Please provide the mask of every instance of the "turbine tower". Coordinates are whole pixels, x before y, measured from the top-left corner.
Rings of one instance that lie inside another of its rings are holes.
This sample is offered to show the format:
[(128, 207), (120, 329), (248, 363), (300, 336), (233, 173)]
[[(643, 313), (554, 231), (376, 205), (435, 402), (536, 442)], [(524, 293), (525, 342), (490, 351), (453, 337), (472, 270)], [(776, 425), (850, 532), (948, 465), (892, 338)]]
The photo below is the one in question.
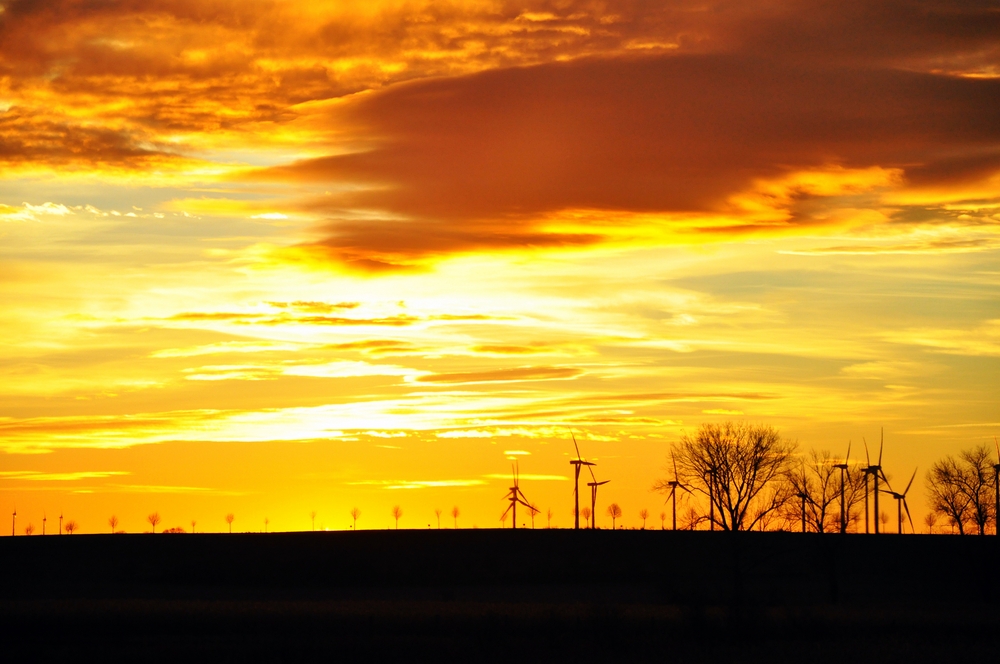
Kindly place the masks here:
[(577, 442), (575, 440), (575, 435), (571, 432), (572, 437), (577, 455), (577, 459), (569, 461), (574, 467), (575, 476), (574, 495), (574, 516), (575, 520), (574, 529), (579, 530), (579, 479), (581, 471), (581, 466), (593, 466), (593, 463), (582, 459), (580, 453)]

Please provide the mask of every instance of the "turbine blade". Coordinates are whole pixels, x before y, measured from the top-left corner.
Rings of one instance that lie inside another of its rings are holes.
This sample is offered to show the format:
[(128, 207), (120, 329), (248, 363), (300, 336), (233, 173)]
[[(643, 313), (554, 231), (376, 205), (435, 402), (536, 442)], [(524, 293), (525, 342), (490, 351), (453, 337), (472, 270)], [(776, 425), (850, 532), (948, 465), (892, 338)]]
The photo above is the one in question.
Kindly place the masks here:
[(849, 444), (847, 449), (847, 453), (844, 462), (846, 466), (849, 463), (849, 459), (851, 447), (851, 441), (849, 441)]
[(999, 464), (1000, 462), (1000, 441), (999, 443), (996, 436), (994, 437), (995, 441), (995, 445), (997, 450), (998, 462)]
[(513, 503), (511, 503), (503, 513), (502, 516), (505, 516), (512, 509), (513, 505)]
[(902, 494), (904, 496), (907, 494), (911, 486), (917, 472), (917, 471), (916, 467), (912, 476), (910, 480), (906, 486)]
[[(671, 459), (673, 467), (674, 473), (674, 481), (678, 481), (678, 476), (676, 462), (674, 455), (671, 452)], [(1000, 459), (1000, 446), (998, 446), (998, 459)]]
[(577, 458), (578, 460), (582, 460), (577, 442), (575, 439), (575, 435), (571, 430), (571, 435), (573, 440), (575, 449), (577, 454)]
[(878, 462), (877, 466), (881, 467), (882, 456), (884, 444), (884, 428), (880, 428), (880, 444)]
[(869, 451), (867, 447), (866, 439), (863, 436), (863, 441), (865, 449), (866, 457), (866, 465), (870, 467), (870, 458)]
[(908, 510), (908, 505), (904, 497), (902, 500), (903, 506), (906, 513), (911, 526), (911, 532), (915, 531), (914, 530), (913, 524), (909, 509)]
[(592, 476), (593, 481), (596, 483), (597, 481), (591, 466), (587, 466), (589, 471)]

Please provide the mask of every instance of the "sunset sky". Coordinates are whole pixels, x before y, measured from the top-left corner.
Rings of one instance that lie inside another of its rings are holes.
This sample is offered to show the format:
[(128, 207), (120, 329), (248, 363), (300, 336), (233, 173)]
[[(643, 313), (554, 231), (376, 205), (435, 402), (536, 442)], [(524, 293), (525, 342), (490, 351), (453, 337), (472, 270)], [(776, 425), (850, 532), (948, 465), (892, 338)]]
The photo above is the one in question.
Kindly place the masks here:
[(399, 527), (424, 528), (459, 505), (459, 526), (498, 527), (513, 458), (519, 460), (522, 491), (561, 527), (572, 525), (571, 430), (604, 480), (597, 510), (616, 500), (630, 528), (647, 507), (657, 528), (664, 498), (650, 492), (676, 438), (706, 422), (741, 419), (772, 424), (802, 447), (860, 454), (885, 431), (884, 470), (900, 485), (919, 467), (910, 503), (915, 522), (927, 512), (922, 476), (934, 460), (1000, 435), (1000, 16), (995, 2), (750, 0), (741, 2), (575, 1), (0, 0), (0, 512), (52, 532), (60, 511), (89, 532), (105, 532), (112, 512), (127, 532), (147, 531), (146, 514), (158, 510), (162, 526), (222, 532), (229, 511), (236, 530), (295, 530), (349, 527), (351, 507), (361, 508), (360, 528), (391, 528), (393, 504), (404, 508)]

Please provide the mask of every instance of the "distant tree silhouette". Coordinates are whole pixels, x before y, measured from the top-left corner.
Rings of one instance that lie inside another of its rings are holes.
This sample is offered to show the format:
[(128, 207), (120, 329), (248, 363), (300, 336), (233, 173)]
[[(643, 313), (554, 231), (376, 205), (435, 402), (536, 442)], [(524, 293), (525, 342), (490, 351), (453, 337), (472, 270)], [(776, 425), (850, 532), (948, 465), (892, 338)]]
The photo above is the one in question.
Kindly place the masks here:
[(147, 521), (151, 524), (152, 528), (152, 532), (155, 533), (157, 524), (162, 520), (158, 512), (153, 512), (147, 516)]
[(193, 520), (189, 523), (191, 523), (191, 532), (192, 534), (195, 533), (196, 522), (197, 521)]
[(392, 508), (392, 514), (395, 520), (395, 526), (398, 531), (398, 520), (402, 517), (403, 513), (402, 509), (398, 504)]
[(547, 528), (551, 529), (551, 521), (554, 514), (553, 510), (550, 507), (547, 511)]
[[(350, 513), (353, 520), (353, 530), (357, 531), (356, 530), (356, 523), (361, 514), (361, 510), (357, 507), (353, 507)], [(397, 529), (398, 527), (398, 520), (397, 522)]]
[(933, 464), (927, 475), (926, 484), (932, 510), (939, 515), (952, 519), (960, 534), (966, 534), (967, 529), (976, 528), (981, 536), (985, 534), (987, 525), (993, 520), (995, 511), (994, 496), (994, 478), (992, 456), (988, 446), (983, 445), (961, 451), (957, 458), (950, 455)]
[(696, 530), (702, 522), (707, 521), (707, 517), (702, 517), (694, 507), (689, 507), (686, 513), (684, 513), (681, 519), (680, 526), (680, 530)]
[(660, 513), (661, 523), (661, 530), (665, 530), (665, 520), (667, 516), (666, 512), (664, 511)]
[(228, 513), (225, 518), (226, 523), (229, 525), (229, 532), (231, 535), (232, 531), (232, 524), (235, 518), (234, 514), (232, 513)]
[(528, 508), (531, 520), (532, 528), (533, 530), (535, 527), (535, 519), (536, 515), (540, 513), (540, 510), (535, 503), (531, 503)]
[(165, 529), (161, 532), (164, 534), (179, 534), (186, 533), (182, 527), (176, 526), (178, 527), (173, 527)]
[(883, 509), (878, 516), (879, 520), (882, 525), (882, 531), (885, 532), (885, 529), (889, 521), (889, 516)]
[(312, 511), (310, 514), (312, 525), (312, 530), (315, 531), (315, 519), (317, 515), (317, 511)]
[(763, 520), (782, 508), (793, 495), (788, 478), (796, 446), (793, 442), (782, 439), (776, 429), (768, 425), (739, 422), (725, 422), (720, 424), (704, 423), (693, 436), (685, 435), (672, 447), (680, 478), (691, 490), (708, 498), (710, 526), (718, 525), (725, 530), (752, 530)]
[(264, 523), (264, 532), (267, 533), (268, 531), (269, 519), (266, 517), (265, 516)]
[(583, 518), (585, 522), (589, 524), (592, 513), (591, 509), (588, 507), (584, 507), (580, 509), (580, 514)]
[(930, 512), (924, 516), (924, 523), (928, 529), (928, 534), (932, 534), (935, 526), (937, 522), (937, 516), (934, 512)]
[(437, 528), (440, 529), (440, 518), (442, 513), (442, 509), (438, 508), (437, 507), (434, 511), (437, 519)]
[(616, 519), (622, 517), (622, 511), (620, 507), (617, 503), (612, 502), (612, 503), (608, 505), (607, 511), (607, 515), (611, 517), (613, 522), (612, 530), (616, 528), (615, 527)]
[(648, 509), (644, 508), (639, 511), (639, 515), (643, 521), (642, 529), (645, 530), (646, 521), (649, 515)]
[(32, 523), (28, 523), (24, 530), (25, 535), (29, 536), (33, 534), (35, 529)]
[(70, 535), (74, 533), (79, 527), (77, 523), (73, 520), (69, 520), (63, 525), (63, 529)]
[(458, 506), (454, 506), (451, 512), (452, 517), (453, 515), (455, 529), (457, 529), (457, 520), (460, 515), (460, 510)]
[(108, 523), (111, 528), (112, 535), (116, 530), (117, 526), (119, 522), (117, 516), (113, 515), (108, 519)]

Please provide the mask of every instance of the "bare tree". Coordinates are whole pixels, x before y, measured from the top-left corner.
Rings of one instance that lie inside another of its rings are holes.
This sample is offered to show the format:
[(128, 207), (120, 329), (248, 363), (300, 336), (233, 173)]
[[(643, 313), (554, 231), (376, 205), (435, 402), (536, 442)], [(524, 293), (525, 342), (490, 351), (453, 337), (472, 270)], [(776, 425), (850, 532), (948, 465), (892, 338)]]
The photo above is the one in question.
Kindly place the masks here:
[(591, 509), (588, 507), (584, 507), (580, 509), (580, 514), (583, 518), (585, 522), (589, 524), (592, 513)]
[(533, 530), (535, 527), (535, 519), (536, 515), (540, 513), (540, 510), (535, 503), (531, 503), (528, 508), (531, 520)]
[(937, 522), (937, 516), (934, 512), (930, 512), (924, 516), (924, 523), (928, 529), (928, 534), (933, 534), (935, 526)]
[(33, 534), (35, 529), (32, 523), (28, 523), (24, 530), (25, 535), (29, 536)]
[(442, 509), (438, 508), (437, 507), (434, 511), (437, 519), (437, 528), (439, 529), (441, 528), (440, 523), (440, 518), (442, 513)]
[(681, 478), (692, 490), (705, 496), (709, 502), (709, 522), (726, 530), (750, 530), (782, 508), (792, 495), (791, 486), (787, 480), (796, 444), (781, 438), (774, 427), (743, 422), (727, 422), (720, 424), (703, 424), (694, 436), (685, 435), (672, 449)]
[(398, 520), (403, 516), (403, 511), (399, 505), (397, 505), (392, 508), (392, 514), (395, 520), (395, 526), (398, 531)]
[(454, 520), (454, 528), (457, 529), (457, 520), (460, 514), (460, 510), (458, 506), (454, 506), (451, 512)]
[(547, 528), (551, 529), (551, 521), (554, 514), (553, 510), (550, 507), (547, 511)]
[(196, 520), (193, 520), (189, 523), (191, 523), (191, 531), (192, 535), (194, 532), (195, 534)]
[(702, 522), (707, 521), (707, 517), (702, 517), (694, 507), (688, 507), (688, 510), (681, 516), (680, 530), (696, 530)]
[(158, 512), (153, 512), (147, 516), (147, 521), (151, 524), (152, 528), (152, 532), (155, 533), (157, 524), (162, 520)]
[(661, 511), (660, 515), (661, 521), (661, 530), (665, 530), (665, 520), (667, 516), (666, 512), (665, 511)]
[(607, 511), (607, 515), (611, 517), (613, 521), (612, 529), (615, 529), (616, 519), (622, 517), (622, 510), (618, 504), (613, 502), (608, 505)]
[(231, 535), (232, 531), (232, 524), (235, 518), (234, 514), (233, 513), (229, 513), (225, 516), (225, 520), (229, 527), (229, 532)]
[[(802, 517), (802, 497), (805, 497), (805, 517), (808, 530), (821, 533), (840, 531), (841, 470), (837, 466), (839, 460), (826, 450), (811, 450), (799, 469), (789, 473), (790, 492), (795, 499), (785, 503), (780, 512), (788, 524), (798, 524)], [(864, 472), (859, 465), (849, 466), (844, 473), (844, 507), (849, 527), (862, 517), (859, 510), (864, 500)]]
[(118, 525), (119, 521), (116, 515), (112, 515), (108, 520), (108, 523), (111, 528), (111, 533), (114, 534)]
[(69, 520), (63, 525), (63, 529), (70, 535), (74, 533), (79, 527), (77, 523), (73, 520)]
[(889, 521), (889, 516), (883, 509), (878, 516), (880, 522), (882, 526), (882, 532), (886, 532), (886, 528)]
[(950, 455), (932, 465), (927, 477), (927, 486), (932, 510), (938, 514), (954, 520), (960, 534), (966, 534), (966, 528), (976, 527), (980, 535), (985, 534), (987, 525), (993, 520), (995, 512), (992, 456), (988, 446), (982, 445), (960, 452), (957, 458)]
[[(356, 525), (357, 521), (361, 514), (361, 510), (357, 507), (353, 507), (350, 513), (352, 517), (353, 521), (353, 525), (352, 529), (356, 531), (357, 530)], [(401, 516), (401, 510), (400, 513)]]
[(312, 530), (315, 531), (315, 519), (317, 515), (317, 511), (312, 511), (310, 514), (312, 525)]
[(643, 521), (642, 529), (645, 530), (646, 521), (649, 515), (648, 509), (644, 508), (639, 511), (639, 515)]
[(266, 533), (268, 532), (269, 518), (265, 517), (264, 522), (264, 532)]

